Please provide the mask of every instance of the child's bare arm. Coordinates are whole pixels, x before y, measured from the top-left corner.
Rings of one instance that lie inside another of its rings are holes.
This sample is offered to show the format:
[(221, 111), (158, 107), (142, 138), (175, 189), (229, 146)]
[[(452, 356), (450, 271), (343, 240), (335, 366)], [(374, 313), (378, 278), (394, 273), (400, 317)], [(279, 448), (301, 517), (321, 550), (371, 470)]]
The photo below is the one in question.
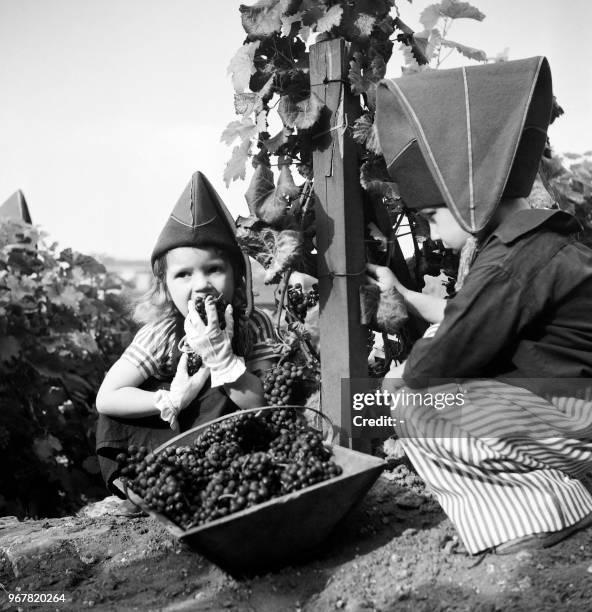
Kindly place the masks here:
[(189, 376), (187, 372), (187, 356), (183, 355), (180, 361), (169, 392), (150, 392), (138, 388), (146, 378), (136, 366), (124, 359), (119, 359), (108, 372), (99, 390), (96, 401), (97, 409), (100, 413), (113, 416), (136, 418), (158, 414), (163, 414), (157, 406), (158, 393), (164, 393), (171, 398), (170, 405), (176, 414), (188, 406), (198, 394), (203, 387), (210, 374), (209, 370), (205, 367), (200, 368), (196, 374)]
[(396, 289), (403, 297), (407, 306), (412, 313), (417, 315), (430, 323), (438, 323), (442, 321), (444, 315), (444, 311), (447, 301), (443, 298), (438, 297), (410, 290), (403, 286), (390, 269), (386, 267), (368, 263), (367, 266), (367, 280), (372, 284), (378, 285), (382, 291), (386, 291), (392, 288)]
[(246, 409), (266, 405), (263, 393), (262, 383), (259, 374), (272, 367), (273, 363), (268, 360), (258, 360), (249, 365), (247, 371), (238, 379), (233, 383), (225, 384), (224, 389), (231, 400), (242, 409)]
[(145, 375), (135, 366), (125, 359), (119, 359), (109, 370), (97, 394), (96, 405), (98, 412), (110, 416), (137, 418), (159, 414), (159, 410), (155, 406), (155, 393), (137, 388), (145, 381)]

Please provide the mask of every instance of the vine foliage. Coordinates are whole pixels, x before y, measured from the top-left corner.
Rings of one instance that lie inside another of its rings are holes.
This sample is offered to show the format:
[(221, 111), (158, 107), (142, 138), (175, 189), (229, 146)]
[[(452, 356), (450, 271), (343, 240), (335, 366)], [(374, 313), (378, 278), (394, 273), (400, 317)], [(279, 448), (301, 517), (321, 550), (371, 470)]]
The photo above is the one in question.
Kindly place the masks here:
[(133, 329), (122, 294), (122, 283), (93, 258), (67, 249), (59, 251), (56, 244), (47, 245), (39, 229), (25, 223), (3, 218), (0, 223), (0, 449), (3, 468), (0, 472), (0, 513), (21, 516), (53, 516), (73, 512), (88, 500), (105, 494), (94, 449), (96, 416), (94, 405), (96, 393), (106, 371), (130, 341)]
[[(340, 37), (348, 43), (349, 68), (346, 86), (359, 98), (361, 114), (352, 126), (345, 127), (359, 146), (360, 182), (364, 195), (367, 259), (390, 266), (397, 257), (402, 262), (397, 273), (407, 277), (407, 284), (420, 288), (424, 273), (440, 274), (441, 268), (454, 269), (453, 263), (442, 264), (443, 257), (450, 261), (451, 254), (427, 240), (427, 229), (412, 213), (405, 211), (395, 183), (390, 179), (380, 149), (374, 122), (377, 83), (386, 75), (386, 68), (396, 44), (403, 52), (402, 74), (407, 74), (439, 67), (449, 53), (459, 53), (472, 60), (487, 61), (485, 53), (450, 40), (447, 34), (456, 19), (482, 20), (485, 16), (469, 3), (449, 0), (430, 5), (420, 15), (421, 28), (415, 31), (401, 20), (396, 0), (261, 0), (253, 5), (240, 7), (242, 24), (247, 36), (243, 44), (231, 59), (228, 69), (235, 90), (234, 105), (238, 118), (230, 122), (222, 134), (222, 140), (234, 149), (223, 174), (226, 183), (245, 178), (249, 159), (254, 169), (246, 195), (250, 215), (237, 220), (238, 238), (244, 250), (266, 268), (265, 282), (284, 284), (278, 306), (280, 313), (286, 305), (288, 327), (297, 332), (300, 327), (284, 300), (290, 275), (294, 270), (316, 276), (314, 205), (312, 157), (316, 126), (326, 109), (323, 101), (311, 90), (309, 72), (309, 44), (314, 33), (318, 40)], [(412, 237), (416, 263), (411, 276), (407, 269), (396, 237), (406, 233)], [(414, 337), (399, 343), (395, 357), (402, 360)]]

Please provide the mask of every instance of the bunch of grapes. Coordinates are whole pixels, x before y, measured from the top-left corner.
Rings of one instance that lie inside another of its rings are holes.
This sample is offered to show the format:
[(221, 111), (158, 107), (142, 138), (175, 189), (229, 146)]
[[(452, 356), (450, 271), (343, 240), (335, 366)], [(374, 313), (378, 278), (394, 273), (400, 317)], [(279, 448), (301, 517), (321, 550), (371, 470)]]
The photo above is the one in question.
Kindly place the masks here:
[(302, 322), (305, 320), (308, 309), (313, 307), (319, 302), (318, 284), (314, 284), (311, 290), (305, 293), (300, 283), (293, 285), (289, 285), (287, 294), (288, 298), (288, 306), (291, 313)]
[(187, 371), (190, 376), (194, 375), (201, 367), (203, 363), (201, 356), (194, 352), (189, 352), (188, 355), (187, 367)]
[(307, 306), (310, 308), (314, 307), (319, 301), (318, 284), (314, 283), (312, 287), (307, 293)]
[[(218, 297), (214, 298), (220, 329), (224, 330), (226, 326), (225, 315), (225, 311), (228, 304), (223, 295), (221, 293)], [(195, 300), (195, 308), (205, 326), (208, 322), (205, 304), (205, 299), (199, 295)]]
[(263, 385), (264, 397), (268, 405), (279, 406), (284, 406), (293, 403), (297, 403), (302, 390), (301, 380), (307, 369), (302, 366), (298, 366), (290, 361), (286, 361), (282, 364), (274, 367), (266, 373), (262, 381)]
[(285, 494), (342, 474), (342, 468), (331, 460), (332, 451), (324, 445), (321, 433), (309, 427), (301, 413), (291, 409), (280, 409), (256, 414), (250, 413), (237, 415), (211, 426), (189, 446), (168, 447), (158, 454), (152, 453), (143, 447), (131, 446), (117, 457), (121, 475), (127, 484), (151, 509), (163, 514), (184, 529), (198, 526)]

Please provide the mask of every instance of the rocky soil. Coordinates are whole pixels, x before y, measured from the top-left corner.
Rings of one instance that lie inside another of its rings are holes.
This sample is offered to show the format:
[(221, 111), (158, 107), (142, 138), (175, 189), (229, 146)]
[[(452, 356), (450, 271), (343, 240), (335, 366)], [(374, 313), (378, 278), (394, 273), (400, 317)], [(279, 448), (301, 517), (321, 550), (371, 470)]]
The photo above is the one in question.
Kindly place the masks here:
[[(388, 471), (377, 482), (359, 506), (340, 524), (329, 541), (310, 561), (261, 576), (235, 579), (175, 539), (151, 517), (129, 518), (118, 516), (93, 517), (88, 508), (82, 516), (19, 522), (10, 518), (0, 519), (0, 610), (82, 610), (247, 611), (251, 612), (404, 611), (423, 612), (446, 611), (525, 611), (592, 610), (592, 529), (578, 534), (548, 551), (501, 556), (470, 557), (461, 552), (452, 527), (435, 502), (416, 488), (405, 485)], [(8, 593), (64, 593), (66, 601), (52, 604), (9, 604)]]

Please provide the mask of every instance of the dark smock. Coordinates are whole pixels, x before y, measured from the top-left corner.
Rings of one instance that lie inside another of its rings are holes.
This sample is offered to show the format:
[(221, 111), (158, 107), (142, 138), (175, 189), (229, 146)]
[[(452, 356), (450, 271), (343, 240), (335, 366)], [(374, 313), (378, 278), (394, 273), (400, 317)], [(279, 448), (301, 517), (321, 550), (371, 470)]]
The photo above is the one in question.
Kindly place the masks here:
[(420, 340), (414, 346), (406, 363), (403, 378), (408, 386), (415, 388), (428, 386), (435, 379), (472, 378), (512, 380), (540, 396), (559, 395), (562, 378), (567, 396), (575, 393), (579, 378), (583, 387), (589, 386), (592, 378), (592, 251), (576, 240), (572, 234), (581, 228), (574, 217), (562, 211), (543, 209), (518, 211), (503, 221), (480, 248), (461, 291), (447, 303), (442, 323), (434, 337)]

